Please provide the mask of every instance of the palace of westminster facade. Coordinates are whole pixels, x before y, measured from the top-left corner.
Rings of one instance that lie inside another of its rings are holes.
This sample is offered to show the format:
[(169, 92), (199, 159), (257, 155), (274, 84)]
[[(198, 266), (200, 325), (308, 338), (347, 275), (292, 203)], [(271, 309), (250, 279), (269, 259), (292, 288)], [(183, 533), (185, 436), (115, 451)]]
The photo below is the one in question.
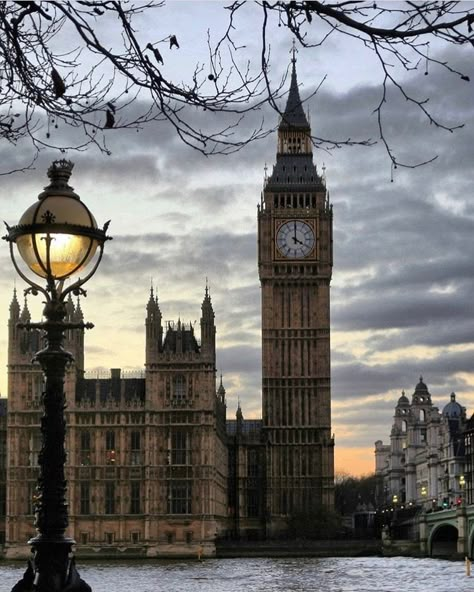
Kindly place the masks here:
[[(78, 553), (115, 553), (122, 556), (213, 555), (217, 538), (263, 538), (284, 535), (292, 516), (310, 516), (314, 508), (332, 510), (334, 494), (333, 440), (331, 434), (329, 287), (332, 269), (332, 211), (324, 181), (313, 163), (310, 126), (300, 102), (294, 61), (286, 108), (279, 125), (276, 164), (265, 182), (258, 210), (258, 262), (262, 299), (262, 420), (245, 420), (239, 405), (235, 420), (226, 420), (225, 388), (216, 383), (216, 326), (211, 299), (207, 287), (201, 307), (200, 338), (196, 337), (193, 327), (180, 322), (164, 325), (158, 300), (152, 289), (146, 308), (146, 345), (144, 378), (122, 377), (119, 369), (112, 369), (109, 378), (86, 378), (84, 371), (84, 333), (78, 329), (66, 335), (66, 348), (76, 360), (69, 368), (65, 384), (68, 458), (66, 472), (70, 521), (68, 532), (77, 542)], [(30, 361), (40, 345), (41, 334), (17, 328), (19, 322), (29, 322), (27, 303), (21, 306), (15, 293), (10, 306), (8, 361), (8, 399), (0, 399), (0, 541), (8, 558), (29, 553), (27, 541), (33, 534), (33, 514), (40, 435), (42, 371)], [(82, 321), (81, 305), (68, 301), (68, 320)]]

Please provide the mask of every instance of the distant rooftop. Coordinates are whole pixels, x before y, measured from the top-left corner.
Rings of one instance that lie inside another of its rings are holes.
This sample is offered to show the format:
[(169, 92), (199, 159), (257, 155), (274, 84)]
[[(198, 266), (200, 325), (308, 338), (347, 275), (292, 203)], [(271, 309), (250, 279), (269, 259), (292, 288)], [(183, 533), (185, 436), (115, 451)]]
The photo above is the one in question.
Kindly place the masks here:
[[(251, 420), (242, 420), (242, 433), (245, 435), (255, 435), (259, 434), (262, 428), (263, 422), (261, 419), (257, 420), (249, 419)], [(228, 435), (235, 435), (237, 430), (237, 420), (233, 419), (231, 420), (226, 420), (226, 431)]]

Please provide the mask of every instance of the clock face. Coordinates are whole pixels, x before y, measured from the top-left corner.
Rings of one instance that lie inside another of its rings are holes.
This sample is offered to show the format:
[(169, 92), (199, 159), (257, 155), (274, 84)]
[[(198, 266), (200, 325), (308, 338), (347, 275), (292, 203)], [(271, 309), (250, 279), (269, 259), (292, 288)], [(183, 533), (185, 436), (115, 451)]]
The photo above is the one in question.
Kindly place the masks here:
[(307, 257), (313, 250), (315, 245), (315, 236), (312, 227), (307, 223), (300, 220), (291, 220), (282, 224), (278, 229), (276, 239), (276, 244), (279, 251), (284, 257), (296, 259)]

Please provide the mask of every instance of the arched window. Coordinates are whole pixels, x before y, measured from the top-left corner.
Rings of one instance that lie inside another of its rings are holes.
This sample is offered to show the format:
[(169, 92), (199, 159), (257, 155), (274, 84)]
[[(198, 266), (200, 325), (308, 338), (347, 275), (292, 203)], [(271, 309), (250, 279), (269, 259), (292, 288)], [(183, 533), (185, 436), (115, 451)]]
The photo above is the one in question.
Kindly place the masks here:
[(173, 384), (173, 398), (177, 400), (184, 400), (186, 397), (186, 383), (184, 375), (178, 375), (174, 377)]
[(91, 435), (89, 431), (81, 431), (80, 436), (80, 464), (84, 466), (90, 465), (91, 447)]
[[(114, 465), (116, 461), (116, 453), (115, 432), (110, 430), (106, 431), (105, 435), (106, 447), (105, 445), (106, 451), (106, 464)], [(114, 512), (109, 512), (112, 513)]]
[(420, 421), (425, 421), (426, 419), (426, 413), (424, 409), (420, 409), (419, 417)]
[(401, 424), (401, 426), (402, 432), (406, 432), (407, 430), (407, 423), (404, 419)]

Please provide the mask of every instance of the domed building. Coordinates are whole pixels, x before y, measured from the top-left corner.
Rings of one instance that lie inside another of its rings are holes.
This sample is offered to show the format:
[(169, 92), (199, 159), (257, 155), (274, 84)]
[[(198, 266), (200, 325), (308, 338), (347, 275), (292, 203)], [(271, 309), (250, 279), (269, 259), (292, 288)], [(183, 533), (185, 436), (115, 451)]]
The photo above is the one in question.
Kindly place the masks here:
[(420, 378), (416, 385), (410, 401), (403, 390), (396, 404), (389, 444), (384, 444), (380, 439), (375, 443), (376, 473), (382, 478), (383, 484), (380, 494), (382, 504), (418, 505), (443, 507), (453, 505), (463, 496), (464, 476), (464, 431), (466, 427), (466, 409), (457, 402), (455, 393), (451, 393), (449, 402), (444, 406), (441, 413), (433, 404), (427, 384)]

